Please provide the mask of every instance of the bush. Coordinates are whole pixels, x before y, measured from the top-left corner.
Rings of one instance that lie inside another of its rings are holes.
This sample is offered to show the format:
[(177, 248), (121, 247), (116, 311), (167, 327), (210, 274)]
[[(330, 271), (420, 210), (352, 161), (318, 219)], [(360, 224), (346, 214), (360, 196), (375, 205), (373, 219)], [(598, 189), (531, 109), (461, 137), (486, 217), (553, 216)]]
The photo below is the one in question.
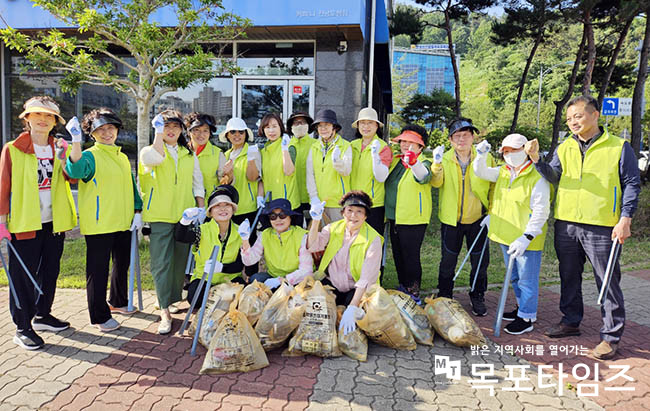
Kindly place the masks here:
[(633, 236), (640, 237), (650, 238), (650, 185), (643, 185), (639, 195), (638, 208), (633, 218), (632, 231)]

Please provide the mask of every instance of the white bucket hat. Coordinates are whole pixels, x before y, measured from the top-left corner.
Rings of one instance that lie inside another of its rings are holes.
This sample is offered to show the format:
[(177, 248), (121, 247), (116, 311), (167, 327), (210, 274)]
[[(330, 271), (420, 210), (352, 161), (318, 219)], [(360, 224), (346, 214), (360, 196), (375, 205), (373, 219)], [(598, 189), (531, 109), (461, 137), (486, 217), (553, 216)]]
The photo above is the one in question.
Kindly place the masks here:
[(361, 120), (371, 120), (377, 122), (379, 126), (383, 128), (384, 124), (378, 120), (378, 114), (374, 109), (370, 107), (366, 107), (359, 111), (357, 120), (354, 121), (351, 126), (354, 128), (358, 128), (358, 122)]
[(236, 130), (240, 131), (242, 130), (246, 130), (248, 138), (248, 141), (253, 141), (253, 135), (252, 131), (248, 128), (246, 124), (242, 119), (237, 117), (232, 117), (234, 118), (229, 119), (227, 123), (224, 131), (219, 134), (219, 140), (225, 143), (228, 141), (226, 136), (229, 131)]

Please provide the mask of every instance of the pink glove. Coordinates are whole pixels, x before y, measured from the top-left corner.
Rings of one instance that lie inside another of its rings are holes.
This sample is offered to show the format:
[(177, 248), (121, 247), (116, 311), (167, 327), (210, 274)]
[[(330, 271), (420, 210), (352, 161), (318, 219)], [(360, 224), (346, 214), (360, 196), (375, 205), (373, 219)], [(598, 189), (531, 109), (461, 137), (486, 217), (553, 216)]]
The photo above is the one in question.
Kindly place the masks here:
[(0, 241), (5, 238), (9, 240), (11, 240), (11, 235), (7, 228), (7, 227), (6, 223), (0, 223)]
[(59, 138), (56, 144), (56, 154), (58, 158), (62, 161), (66, 161), (66, 152), (68, 148), (68, 144), (67, 141), (62, 138)]

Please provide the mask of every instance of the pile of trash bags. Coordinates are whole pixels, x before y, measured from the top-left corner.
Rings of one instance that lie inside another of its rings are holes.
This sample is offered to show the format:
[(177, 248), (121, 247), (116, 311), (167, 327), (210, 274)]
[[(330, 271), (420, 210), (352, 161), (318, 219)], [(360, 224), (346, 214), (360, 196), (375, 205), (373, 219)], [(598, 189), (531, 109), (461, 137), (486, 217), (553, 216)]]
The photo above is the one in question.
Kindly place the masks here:
[[(208, 349), (201, 371), (204, 375), (251, 371), (269, 366), (266, 352), (286, 346), (282, 356), (313, 355), (324, 357), (336, 357), (344, 354), (359, 361), (367, 361), (368, 339), (378, 344), (395, 349), (413, 350), (420, 344), (433, 346), (435, 332), (453, 344), (461, 346), (482, 345), (486, 341), (478, 326), (456, 301), (446, 298), (426, 299), (426, 307), (419, 307), (407, 294), (394, 290), (386, 290), (376, 284), (367, 289), (359, 304), (365, 313), (357, 323), (358, 327), (346, 335), (337, 329), (346, 306), (336, 306), (336, 299), (331, 287), (324, 285), (310, 276), (294, 287), (284, 282), (273, 292), (262, 283), (254, 282), (245, 287), (240, 284), (226, 283), (213, 286), (210, 290), (203, 323), (199, 336), (199, 342)], [(190, 326), (190, 335), (197, 331)]]

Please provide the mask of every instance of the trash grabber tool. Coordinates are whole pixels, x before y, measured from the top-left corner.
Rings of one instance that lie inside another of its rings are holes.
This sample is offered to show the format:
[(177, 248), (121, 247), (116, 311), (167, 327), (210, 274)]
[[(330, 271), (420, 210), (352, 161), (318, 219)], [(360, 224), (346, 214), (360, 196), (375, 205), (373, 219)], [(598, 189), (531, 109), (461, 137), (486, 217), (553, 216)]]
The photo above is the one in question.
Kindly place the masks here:
[(500, 330), (504, 312), (505, 306), (506, 301), (515, 260), (514, 256), (510, 256), (507, 271), (505, 276), (501, 294), (497, 311), (497, 315), (494, 327), (494, 336), (499, 337), (500, 335)]
[(0, 258), (2, 262), (3, 267), (7, 276), (9, 284), (10, 292), (13, 297), (15, 304), (18, 309), (22, 309), (15, 289), (6, 261), (0, 249)]
[[(184, 332), (187, 327), (190, 317), (196, 306), (198, 299), (199, 294), (198, 290), (202, 290), (207, 276), (205, 272), (202, 275), (202, 276), (198, 286), (197, 291), (193, 297), (190, 307), (180, 328), (177, 335), (182, 336)], [(190, 256), (188, 256), (188, 265), (190, 269), (193, 265), (193, 260), (192, 253), (190, 247)], [(209, 260), (212, 260), (215, 250), (214, 252), (214, 248)], [(186, 272), (188, 271), (188, 267), (186, 267)]]
[(472, 292), (474, 291), (479, 272), (485, 252), (488, 242), (488, 238), (486, 237), (481, 253), (478, 264), (474, 279), (472, 282), (471, 289), (470, 291)]
[[(253, 222), (250, 227), (251, 227), (251, 230), (256, 230), (256, 226), (260, 216), (264, 208), (265, 207), (260, 207), (258, 210)], [(265, 203), (268, 202), (271, 194), (271, 191), (268, 191), (266, 194), (264, 199)]]
[(482, 226), (478, 234), (468, 250), (467, 254), (463, 260), (452, 281), (455, 281), (459, 275), (466, 262), (470, 256), (472, 251), (481, 235), (486, 226)]
[[(219, 246), (215, 245), (212, 252), (210, 259), (211, 265), (208, 275), (206, 288), (204, 292), (201, 306), (198, 317), (196, 328), (196, 332), (194, 336), (191, 351), (191, 356), (195, 356), (198, 339), (201, 329), (206, 306), (208, 300), (210, 287), (215, 268)], [(198, 290), (202, 290), (202, 284), (199, 284)], [(193, 301), (195, 300), (199, 293), (198, 291), (197, 292)]]
[(137, 274), (137, 283), (139, 302), (139, 310), (142, 312), (143, 308), (141, 286), (140, 270), (139, 263), (139, 255), (137, 235), (138, 235), (137, 230), (133, 230), (131, 237), (130, 264), (129, 269), (129, 279), (128, 302), (128, 311), (134, 311), (134, 281)]
[(137, 286), (138, 292), (139, 310), (142, 311), (144, 310), (143, 305), (142, 288), (141, 281), (141, 271), (139, 253), (138, 243), (137, 238), (137, 233), (136, 236), (136, 254), (135, 252), (136, 264), (135, 263), (136, 274)]
[(613, 240), (607, 265), (605, 274), (597, 302), (598, 306), (602, 305), (603, 298), (605, 297), (608, 291), (611, 281), (611, 277), (613, 273), (614, 268), (621, 249), (621, 245), (617, 238)]
[(31, 281), (39, 294), (39, 295), (43, 295), (43, 292), (38, 284), (26, 266), (24, 262), (17, 251), (8, 239), (6, 242), (9, 248), (17, 259), (21, 265), (28, 277)]

